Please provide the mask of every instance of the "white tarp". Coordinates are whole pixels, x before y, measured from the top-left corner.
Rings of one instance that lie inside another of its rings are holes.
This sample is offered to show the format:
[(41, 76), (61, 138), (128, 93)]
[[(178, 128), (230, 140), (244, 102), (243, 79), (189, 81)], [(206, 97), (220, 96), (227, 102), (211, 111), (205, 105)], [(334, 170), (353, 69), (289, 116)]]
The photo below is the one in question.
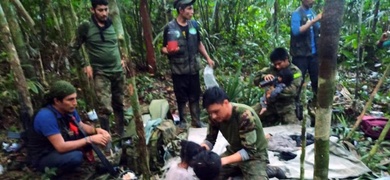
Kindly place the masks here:
[[(328, 178), (340, 178), (355, 177), (363, 174), (371, 170), (362, 162), (354, 156), (346, 149), (341, 145), (332, 141), (330, 144), (330, 157)], [(300, 174), (300, 158), (301, 150), (293, 152), (298, 155), (293, 159), (288, 161), (279, 161), (277, 156), (274, 156), (274, 152), (268, 151), (270, 165), (279, 166), (285, 171), (288, 178), (299, 178)], [(264, 133), (280, 134), (278, 133), (291, 135), (294, 134), (300, 134), (302, 128), (298, 125), (283, 125), (279, 126), (268, 127), (264, 128)], [(306, 147), (305, 165), (305, 179), (313, 179), (314, 151), (314, 144), (313, 144)], [(205, 139), (207, 132), (207, 128), (189, 128), (188, 140), (193, 141), (197, 143), (201, 143)], [(225, 138), (219, 132), (218, 138), (213, 151), (219, 154), (223, 153), (225, 150), (225, 146), (228, 144)], [(314, 134), (314, 128), (308, 128), (306, 132)]]

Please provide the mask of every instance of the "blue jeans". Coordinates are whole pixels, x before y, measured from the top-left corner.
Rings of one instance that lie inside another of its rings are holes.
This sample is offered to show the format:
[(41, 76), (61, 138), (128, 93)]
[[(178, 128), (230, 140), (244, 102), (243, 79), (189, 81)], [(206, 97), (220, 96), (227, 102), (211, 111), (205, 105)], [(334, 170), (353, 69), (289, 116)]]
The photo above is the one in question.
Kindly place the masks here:
[(58, 170), (71, 171), (75, 169), (81, 165), (83, 161), (83, 153), (80, 151), (72, 151), (65, 153), (59, 153), (55, 150), (41, 158), (38, 164), (37, 169), (41, 171), (44, 171), (45, 167), (53, 168), (54, 167), (58, 169)]

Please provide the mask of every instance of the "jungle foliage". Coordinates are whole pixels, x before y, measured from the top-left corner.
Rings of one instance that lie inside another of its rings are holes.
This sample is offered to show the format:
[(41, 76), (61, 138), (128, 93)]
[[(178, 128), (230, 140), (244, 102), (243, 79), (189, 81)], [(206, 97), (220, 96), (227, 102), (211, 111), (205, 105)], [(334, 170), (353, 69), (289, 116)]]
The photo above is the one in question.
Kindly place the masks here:
[[(202, 39), (211, 57), (217, 64), (215, 72), (217, 79), (227, 91), (231, 99), (237, 102), (252, 105), (256, 103), (263, 90), (253, 86), (252, 77), (259, 69), (269, 66), (268, 55), (276, 47), (282, 47), (289, 48), (290, 34), (290, 20), (291, 14), (300, 4), (300, 0), (197, 0), (194, 6), (195, 10), (194, 19), (200, 23)], [(57, 79), (66, 79), (74, 83), (80, 90), (79, 111), (86, 111), (92, 106), (87, 97), (89, 85), (84, 84), (78, 65), (69, 58), (68, 46), (73, 38), (76, 26), (91, 15), (89, 11), (90, 5), (89, 0), (14, 0), (4, 0), (4, 2), (10, 2), (5, 10), (6, 15), (15, 14), (15, 20), (20, 27), (19, 40), (24, 42), (19, 44), (15, 43), (24, 73), (34, 109), (39, 108), (44, 93), (50, 83)], [(334, 104), (334, 109), (339, 109), (343, 117), (341, 125), (335, 117), (332, 122), (337, 125), (333, 131), (342, 134), (347, 134), (349, 127), (378, 81), (386, 64), (390, 61), (388, 50), (376, 48), (375, 43), (383, 32), (390, 30), (390, 1), (384, 0), (346, 0), (340, 42), (339, 40), (337, 87), (336, 95), (344, 93), (348, 90), (350, 96), (341, 103)], [(169, 98), (165, 91), (173, 91), (168, 88), (158, 87), (161, 92), (155, 92), (155, 85), (162, 81), (166, 81), (170, 71), (167, 58), (161, 53), (163, 26), (178, 14), (172, 6), (173, 0), (145, 0), (152, 27), (151, 31), (157, 68), (153, 75), (148, 75), (149, 67), (143, 29), (143, 20), (140, 14), (140, 0), (117, 0), (129, 51), (129, 66), (135, 67), (136, 73), (136, 81), (141, 103), (149, 103), (152, 99), (161, 98)], [(2, 40), (0, 44), (0, 102), (0, 118), (3, 128), (20, 127), (22, 122), (18, 121), (21, 101), (20, 94), (15, 86), (15, 76), (11, 70), (7, 52)], [(373, 106), (369, 110), (379, 110), (389, 114), (390, 90), (389, 92), (390, 80), (386, 79), (381, 88), (375, 96)], [(378, 171), (390, 168), (389, 163), (383, 165), (380, 161), (383, 157), (378, 155), (369, 162), (370, 167)], [(371, 140), (362, 142), (358, 148), (359, 153), (363, 154), (367, 153), (373, 144)], [(317, 12), (322, 12), (325, 0), (318, 0), (313, 9)], [(31, 19), (27, 18), (15, 4), (20, 1)], [(358, 142), (363, 138), (357, 133), (352, 139)], [(386, 156), (390, 150), (386, 149), (382, 150)], [(388, 146), (387, 141), (381, 144)], [(351, 102), (349, 106), (345, 101)]]

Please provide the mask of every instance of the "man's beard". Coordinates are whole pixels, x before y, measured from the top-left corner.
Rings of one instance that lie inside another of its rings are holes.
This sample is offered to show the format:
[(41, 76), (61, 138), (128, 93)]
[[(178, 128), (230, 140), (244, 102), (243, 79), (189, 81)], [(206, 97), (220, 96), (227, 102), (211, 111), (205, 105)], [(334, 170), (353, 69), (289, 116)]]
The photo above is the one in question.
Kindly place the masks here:
[(95, 15), (94, 16), (97, 22), (102, 23), (104, 24), (107, 20), (107, 17), (103, 18), (100, 18)]

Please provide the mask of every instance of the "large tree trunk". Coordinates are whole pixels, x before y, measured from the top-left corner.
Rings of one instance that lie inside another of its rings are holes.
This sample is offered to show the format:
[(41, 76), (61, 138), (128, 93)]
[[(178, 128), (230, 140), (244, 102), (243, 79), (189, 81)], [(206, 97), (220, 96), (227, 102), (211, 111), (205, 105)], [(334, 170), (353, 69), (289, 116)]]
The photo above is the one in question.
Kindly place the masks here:
[[(11, 70), (14, 76), (15, 84), (17, 90), (20, 97), (21, 102), (21, 108), (25, 109), (26, 117), (27, 118), (31, 117), (33, 113), (33, 110), (31, 101), (30, 96), (28, 90), (27, 84), (23, 71), (21, 67), (19, 58), (16, 51), (13, 41), (11, 37), (11, 33), (4, 13), (3, 10), (2, 6), (0, 6), (0, 29), (1, 31), (0, 36), (1, 42), (4, 46), (6, 49), (6, 51), (10, 65)], [(24, 128), (26, 128), (29, 122), (25, 122), (29, 119), (24, 119), (25, 120), (23, 123)]]
[(326, 0), (324, 10), (323, 17), (321, 21), (321, 36), (318, 49), (319, 51), (319, 83), (319, 87), (317, 97), (316, 124), (315, 122), (315, 156), (314, 175), (314, 179), (320, 179), (318, 180), (328, 179), (329, 161), (329, 142), (331, 118), (333, 98), (335, 90), (335, 79), (337, 71), (337, 61), (338, 45), (340, 34), (340, 29), (342, 24), (342, 20), (344, 7), (344, 0)]
[(31, 79), (35, 79), (36, 77), (34, 67), (29, 59), (27, 50), (23, 35), (18, 22), (16, 18), (17, 18), (17, 16), (15, 12), (13, 7), (11, 5), (9, 0), (2, 0), (1, 3), (2, 6), (8, 22), (12, 36), (13, 41), (17, 51), (19, 59), (20, 57), (21, 65), (27, 78)]
[(154, 74), (156, 70), (156, 57), (154, 52), (152, 32), (152, 26), (150, 18), (148, 11), (147, 2), (147, 0), (141, 0), (140, 3), (140, 13), (142, 21), (143, 30), (143, 34), (145, 42), (147, 54), (146, 56), (148, 64), (148, 71), (150, 74)]
[[(136, 129), (137, 135), (139, 138), (137, 149), (141, 159), (142, 164), (140, 164), (144, 179), (150, 179), (151, 173), (149, 167), (149, 155), (146, 143), (145, 133), (142, 119), (141, 115), (140, 106), (138, 99), (137, 88), (135, 80), (135, 73), (134, 66), (131, 66), (131, 70), (130, 75), (131, 73), (130, 83), (127, 88), (129, 92), (131, 103), (135, 119)], [(116, 0), (110, 0), (109, 3), (111, 14), (113, 20), (113, 24), (116, 30), (118, 38), (120, 43), (120, 47), (121, 53), (123, 57), (121, 58), (125, 58), (129, 57), (129, 52), (126, 44), (123, 26), (120, 18), (120, 14), (118, 6)]]

